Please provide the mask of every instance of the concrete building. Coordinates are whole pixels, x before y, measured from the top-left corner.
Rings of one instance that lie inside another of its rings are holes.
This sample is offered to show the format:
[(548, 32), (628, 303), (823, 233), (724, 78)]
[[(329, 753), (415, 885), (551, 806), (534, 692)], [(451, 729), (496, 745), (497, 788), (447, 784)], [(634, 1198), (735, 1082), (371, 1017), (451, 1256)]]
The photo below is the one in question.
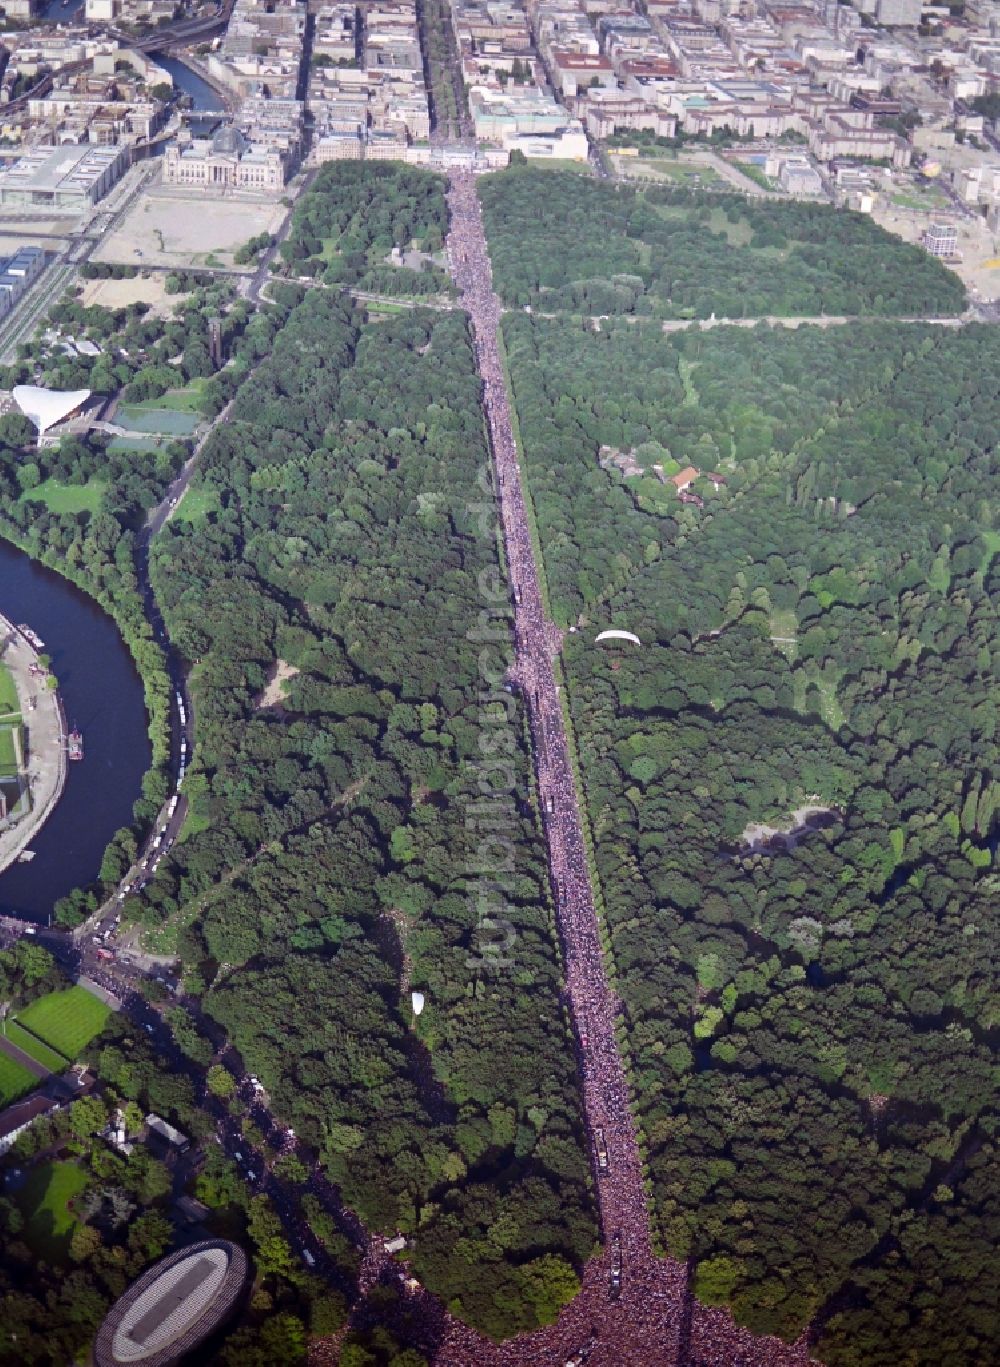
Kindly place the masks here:
[(99, 147), (85, 146), (40, 146), (26, 154), (11, 166), (0, 170), (0, 205), (37, 206), (56, 212), (82, 212), (98, 202), (113, 186), (130, 164), (130, 150), (128, 146)]
[(163, 182), (168, 185), (205, 188), (221, 194), (229, 190), (279, 196), (290, 174), (290, 162), (287, 154), (277, 147), (252, 145), (238, 129), (226, 125), (210, 139), (193, 139), (186, 144), (178, 143), (168, 147), (164, 157)]
[(923, 236), (923, 244), (926, 250), (933, 256), (944, 259), (955, 258), (958, 254), (957, 231), (955, 224), (940, 222), (930, 225)]
[(922, 8), (922, 0), (877, 0), (875, 16), (879, 24), (886, 27), (909, 27), (914, 28), (919, 24)]

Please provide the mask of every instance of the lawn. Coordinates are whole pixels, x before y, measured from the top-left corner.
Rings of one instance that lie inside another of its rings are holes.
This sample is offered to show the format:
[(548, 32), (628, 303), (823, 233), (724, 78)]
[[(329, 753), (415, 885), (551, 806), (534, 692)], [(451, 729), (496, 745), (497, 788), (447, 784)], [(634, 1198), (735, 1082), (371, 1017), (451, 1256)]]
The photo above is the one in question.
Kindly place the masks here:
[(43, 1257), (59, 1259), (65, 1257), (68, 1248), (69, 1238), (76, 1221), (69, 1207), (71, 1201), (80, 1194), (87, 1184), (87, 1176), (81, 1168), (71, 1162), (56, 1162), (41, 1165), (31, 1170), (23, 1186), (17, 1193), (16, 1199), (25, 1217), (25, 1238), (37, 1253)]
[(124, 450), (157, 451), (163, 446), (163, 437), (149, 435), (145, 436), (115, 437), (109, 444), (108, 450)]
[(206, 378), (197, 377), (184, 387), (171, 389), (157, 399), (150, 399), (129, 405), (129, 409), (142, 410), (170, 410), (203, 416), (201, 406), (204, 401), (204, 387), (209, 382)]
[(19, 501), (42, 501), (53, 514), (87, 512), (96, 513), (100, 508), (106, 484), (99, 480), (92, 480), (82, 485), (74, 485), (66, 484), (56, 479), (48, 479), (22, 494)]
[(58, 1073), (65, 1071), (67, 1064), (67, 1059), (28, 1031), (15, 1019), (9, 1019), (4, 1028), (5, 1037), (23, 1052), (51, 1071)]
[(0, 1053), (0, 1108), (9, 1105), (33, 1089), (38, 1085), (38, 1081), (27, 1069), (4, 1053)]
[(20, 705), (14, 680), (8, 668), (0, 663), (0, 715), (19, 714)]
[(980, 566), (980, 573), (985, 574), (993, 559), (1000, 551), (1000, 531), (986, 529), (981, 533), (981, 537), (987, 547)]
[(761, 167), (754, 163), (734, 159), (729, 162), (731, 166), (756, 184), (766, 190), (775, 190), (779, 187), (771, 178), (766, 175)]
[(533, 169), (552, 169), (560, 171), (572, 171), (583, 175), (594, 176), (593, 166), (588, 162), (565, 158), (532, 158), (530, 164)]
[(19, 723), (2, 723), (0, 727), (0, 776), (7, 777), (15, 777), (18, 773), (13, 735), (13, 728)]
[(212, 488), (200, 487), (187, 490), (173, 514), (173, 519), (186, 521), (193, 524), (203, 522), (209, 513), (217, 511), (219, 507), (218, 497)]
[(21, 1023), (42, 1040), (70, 1060), (75, 1059), (86, 1046), (103, 1029), (111, 1010), (94, 995), (81, 986), (74, 986), (68, 989), (48, 994), (31, 1003), (18, 1017)]

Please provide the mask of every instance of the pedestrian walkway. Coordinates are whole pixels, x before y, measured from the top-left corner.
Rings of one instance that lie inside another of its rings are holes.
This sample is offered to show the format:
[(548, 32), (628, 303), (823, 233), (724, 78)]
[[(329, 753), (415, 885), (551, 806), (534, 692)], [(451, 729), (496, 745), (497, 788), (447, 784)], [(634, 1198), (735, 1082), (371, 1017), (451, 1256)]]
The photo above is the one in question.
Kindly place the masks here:
[(29, 793), (30, 811), (0, 832), (0, 872), (10, 866), (29, 845), (54, 808), (63, 791), (67, 775), (67, 760), (65, 726), (58, 692), (48, 687), (46, 669), (39, 664), (38, 652), (12, 623), (0, 614), (0, 659), (10, 671), (17, 690), (25, 739), (24, 745), (27, 763), (23, 778)]
[(29, 1072), (38, 1079), (44, 1079), (50, 1076), (50, 1070), (22, 1050), (0, 1032), (0, 1051)]

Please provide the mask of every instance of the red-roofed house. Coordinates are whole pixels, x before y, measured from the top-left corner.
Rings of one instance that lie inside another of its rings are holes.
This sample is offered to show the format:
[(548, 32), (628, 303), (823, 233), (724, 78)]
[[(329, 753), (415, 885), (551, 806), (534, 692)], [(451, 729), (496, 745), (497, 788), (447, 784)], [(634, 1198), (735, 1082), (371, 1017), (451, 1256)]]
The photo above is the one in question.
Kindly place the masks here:
[(678, 492), (685, 490), (693, 481), (699, 477), (700, 472), (694, 467), (688, 466), (670, 478), (670, 482), (674, 485)]

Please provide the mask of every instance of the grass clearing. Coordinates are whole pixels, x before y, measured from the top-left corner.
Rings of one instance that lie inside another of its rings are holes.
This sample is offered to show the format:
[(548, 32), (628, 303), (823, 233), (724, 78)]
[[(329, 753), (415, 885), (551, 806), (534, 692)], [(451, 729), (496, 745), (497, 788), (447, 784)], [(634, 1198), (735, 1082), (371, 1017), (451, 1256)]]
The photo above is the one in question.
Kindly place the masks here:
[(161, 437), (149, 435), (151, 436), (115, 437), (109, 444), (108, 450), (127, 450), (149, 452), (161, 450), (165, 440)]
[(73, 1227), (77, 1222), (69, 1205), (87, 1186), (87, 1175), (73, 1162), (55, 1162), (41, 1165), (30, 1172), (24, 1185), (17, 1193), (16, 1199), (25, 1217), (25, 1239), (39, 1255), (52, 1259), (63, 1259), (66, 1255)]
[(4, 1053), (0, 1053), (0, 1107), (4, 1107), (13, 1103), (38, 1085), (38, 1080), (22, 1065)]
[(187, 521), (193, 524), (204, 522), (210, 513), (217, 512), (220, 506), (216, 492), (209, 488), (201, 487), (187, 490), (173, 514), (173, 520)]
[(546, 169), (552, 169), (560, 171), (572, 171), (582, 175), (593, 176), (594, 172), (593, 168), (589, 161), (585, 162), (566, 158), (531, 158), (531, 168)]
[(0, 728), (0, 776), (7, 777), (14, 777), (18, 772), (17, 757), (13, 733), (14, 727), (19, 723), (4, 723)]
[(105, 483), (99, 480), (91, 480), (82, 485), (72, 485), (50, 478), (21, 495), (19, 502), (42, 502), (54, 514), (69, 513), (73, 514), (84, 511), (95, 514), (99, 511), (106, 487)]
[(0, 664), (0, 715), (19, 714), (20, 706), (16, 686), (12, 675), (5, 665)]
[(736, 222), (731, 222), (726, 213), (720, 206), (712, 209), (708, 225), (710, 231), (717, 236), (725, 236), (730, 246), (744, 247), (750, 245), (753, 235), (753, 231), (748, 220), (741, 218)]
[(980, 565), (980, 573), (985, 574), (993, 559), (1000, 551), (1000, 530), (984, 530), (981, 534), (987, 549)]
[(780, 187), (756, 164), (749, 162), (733, 159), (728, 164), (755, 184), (768, 191), (775, 191)]
[(104, 1027), (111, 1013), (110, 1008), (83, 987), (77, 985), (65, 990), (53, 992), (31, 1003), (17, 1019), (43, 1041), (72, 1061)]
[(207, 378), (197, 377), (184, 386), (169, 390), (157, 399), (149, 399), (128, 405), (129, 410), (143, 410), (147, 411), (164, 410), (186, 413), (192, 413), (202, 417), (202, 406)]
[(19, 1049), (44, 1067), (55, 1073), (63, 1072), (68, 1065), (67, 1059), (24, 1028), (16, 1018), (7, 1021), (4, 1031), (7, 1039)]

